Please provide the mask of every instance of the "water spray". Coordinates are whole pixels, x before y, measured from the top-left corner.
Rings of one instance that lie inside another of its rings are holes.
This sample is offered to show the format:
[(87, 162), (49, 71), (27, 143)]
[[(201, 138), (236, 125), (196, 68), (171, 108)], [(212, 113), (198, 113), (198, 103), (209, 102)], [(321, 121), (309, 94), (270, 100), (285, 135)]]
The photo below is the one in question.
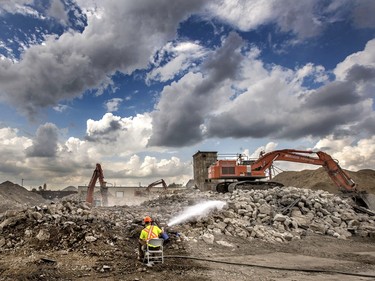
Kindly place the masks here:
[(175, 217), (171, 219), (171, 220), (168, 224), (168, 226), (172, 226), (187, 221), (192, 218), (198, 218), (207, 215), (211, 210), (216, 209), (221, 210), (226, 204), (226, 202), (222, 201), (214, 200), (216, 201), (208, 201), (199, 203), (195, 205), (189, 207), (185, 209), (182, 213)]

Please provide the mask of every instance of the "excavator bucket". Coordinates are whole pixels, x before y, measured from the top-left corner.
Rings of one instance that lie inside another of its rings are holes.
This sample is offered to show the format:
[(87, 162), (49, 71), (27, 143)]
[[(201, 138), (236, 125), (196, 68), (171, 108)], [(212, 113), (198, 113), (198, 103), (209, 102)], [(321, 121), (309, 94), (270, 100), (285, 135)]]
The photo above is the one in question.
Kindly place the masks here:
[(359, 192), (352, 196), (352, 198), (356, 205), (355, 204), (354, 208), (360, 211), (365, 212), (371, 215), (375, 215), (375, 194), (371, 194), (366, 192)]

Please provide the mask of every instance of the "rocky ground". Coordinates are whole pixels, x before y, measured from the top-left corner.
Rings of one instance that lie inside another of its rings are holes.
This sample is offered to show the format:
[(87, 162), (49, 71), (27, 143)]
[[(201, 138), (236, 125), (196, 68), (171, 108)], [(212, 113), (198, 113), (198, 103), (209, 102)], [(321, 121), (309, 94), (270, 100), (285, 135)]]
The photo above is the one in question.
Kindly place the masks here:
[[(15, 210), (8, 210), (0, 214), (0, 280), (150, 280), (164, 280), (341, 280), (375, 280), (375, 217), (368, 214), (356, 212), (348, 200), (326, 191), (291, 187), (265, 190), (237, 191), (230, 194), (186, 190), (162, 195), (157, 198), (135, 206), (91, 207), (84, 202), (69, 200), (31, 204), (19, 204)], [(165, 246), (165, 262), (150, 267), (137, 260), (137, 239), (142, 228), (142, 218), (148, 214), (164, 226), (170, 237)], [(176, 225), (169, 226), (174, 220)]]

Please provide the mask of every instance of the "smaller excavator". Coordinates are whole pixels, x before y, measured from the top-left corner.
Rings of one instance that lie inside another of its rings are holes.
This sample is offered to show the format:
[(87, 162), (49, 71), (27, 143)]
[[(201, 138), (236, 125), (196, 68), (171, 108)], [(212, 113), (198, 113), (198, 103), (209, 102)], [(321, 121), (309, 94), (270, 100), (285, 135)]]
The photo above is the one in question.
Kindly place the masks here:
[(101, 164), (97, 163), (88, 187), (87, 192), (86, 202), (93, 204), (94, 198), (94, 191), (97, 180), (99, 180), (100, 184), (100, 190), (102, 198), (102, 206), (108, 206), (108, 189), (104, 180), (103, 169), (102, 171)]
[(151, 188), (160, 184), (161, 184), (165, 192), (167, 189), (167, 185), (165, 181), (163, 180), (165, 179), (161, 179), (159, 180), (158, 180), (154, 182), (153, 182), (147, 186), (146, 191), (149, 192), (150, 192)]
[[(270, 181), (262, 181), (261, 179), (269, 178), (272, 179), (271, 167), (275, 161), (285, 161), (310, 164), (323, 166), (331, 179), (341, 191), (350, 195), (357, 205), (375, 210), (375, 203), (373, 198), (368, 194), (357, 189), (357, 185), (343, 169), (339, 166), (338, 162), (325, 152), (320, 151), (316, 152), (290, 149), (277, 150), (266, 153), (262, 152), (257, 160), (243, 160), (241, 156), (236, 160), (218, 160), (208, 168), (208, 179), (213, 180), (218, 180), (216, 190), (223, 193), (227, 192), (231, 192), (236, 189), (249, 189), (266, 188), (278, 186), (283, 186), (282, 184)], [(315, 153), (317, 157), (310, 156)]]
[(167, 189), (167, 185), (163, 178), (159, 180), (155, 181), (150, 184), (146, 187), (145, 191), (137, 190), (135, 190), (134, 195), (137, 196), (147, 196), (150, 192), (152, 187), (156, 186), (160, 184), (162, 185), (164, 191), (168, 190)]

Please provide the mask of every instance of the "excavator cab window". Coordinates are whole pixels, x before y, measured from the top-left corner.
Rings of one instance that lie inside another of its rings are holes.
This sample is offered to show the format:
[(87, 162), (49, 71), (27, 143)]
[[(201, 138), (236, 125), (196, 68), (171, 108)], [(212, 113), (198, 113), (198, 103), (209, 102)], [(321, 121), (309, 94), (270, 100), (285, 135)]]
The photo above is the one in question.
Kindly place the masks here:
[(241, 163), (241, 165), (251, 165), (256, 161), (254, 160), (243, 160)]
[(234, 175), (235, 173), (235, 167), (222, 167), (222, 174), (225, 175)]

